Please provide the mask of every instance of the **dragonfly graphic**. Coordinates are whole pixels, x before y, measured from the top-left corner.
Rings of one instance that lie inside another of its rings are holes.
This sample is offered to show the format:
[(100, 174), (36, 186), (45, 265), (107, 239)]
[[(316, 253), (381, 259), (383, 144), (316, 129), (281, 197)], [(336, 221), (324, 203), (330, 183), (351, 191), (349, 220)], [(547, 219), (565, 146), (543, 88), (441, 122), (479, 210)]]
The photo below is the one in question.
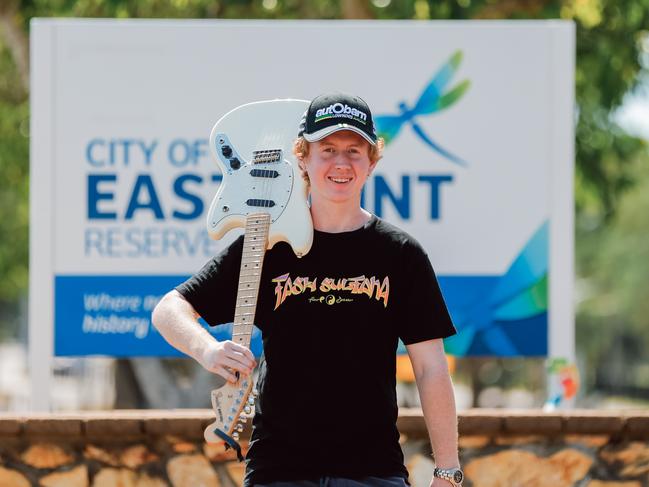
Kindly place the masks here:
[(399, 102), (398, 106), (400, 113), (396, 115), (380, 115), (374, 118), (378, 136), (383, 137), (387, 146), (397, 135), (404, 124), (409, 124), (415, 133), (426, 145), (446, 158), (459, 165), (466, 166), (466, 162), (442, 147), (431, 138), (416, 121), (415, 117), (422, 115), (429, 115), (440, 111), (452, 105), (460, 99), (470, 86), (470, 80), (464, 80), (447, 92), (442, 93), (457, 70), (462, 58), (462, 52), (457, 50), (440, 69), (423, 91), (418, 100), (411, 109), (404, 101)]

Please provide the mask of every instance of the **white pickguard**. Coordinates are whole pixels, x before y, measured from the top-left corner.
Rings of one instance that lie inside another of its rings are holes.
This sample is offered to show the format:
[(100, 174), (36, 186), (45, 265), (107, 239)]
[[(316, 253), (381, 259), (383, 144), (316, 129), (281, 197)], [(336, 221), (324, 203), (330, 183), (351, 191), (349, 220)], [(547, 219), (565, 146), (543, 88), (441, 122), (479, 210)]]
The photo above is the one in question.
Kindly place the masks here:
[[(223, 173), (223, 180), (210, 206), (207, 222), (208, 232), (211, 238), (219, 239), (231, 229), (245, 226), (247, 214), (263, 212), (270, 214), (271, 220), (268, 241), (268, 249), (279, 241), (287, 241), (299, 258), (310, 251), (313, 237), (313, 229), (307, 201), (307, 187), (292, 152), (292, 145), (297, 133), (300, 120), (308, 105), (304, 100), (272, 100), (243, 105), (229, 112), (216, 123), (210, 135), (210, 150)], [(255, 163), (254, 151), (274, 151), (282, 154), (278, 162)], [(252, 171), (270, 171), (273, 177), (254, 177)], [(258, 206), (259, 202), (272, 202), (272, 206)]]

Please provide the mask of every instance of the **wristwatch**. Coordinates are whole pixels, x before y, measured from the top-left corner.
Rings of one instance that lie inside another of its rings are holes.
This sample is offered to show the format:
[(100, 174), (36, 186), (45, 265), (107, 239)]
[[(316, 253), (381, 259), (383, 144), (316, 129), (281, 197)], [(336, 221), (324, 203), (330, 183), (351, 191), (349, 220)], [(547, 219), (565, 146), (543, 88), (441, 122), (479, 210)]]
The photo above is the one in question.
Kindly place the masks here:
[(464, 475), (463, 471), (459, 468), (455, 468), (445, 469), (435, 468), (433, 474), (434, 476), (448, 481), (452, 483), (456, 487), (461, 487), (464, 479)]

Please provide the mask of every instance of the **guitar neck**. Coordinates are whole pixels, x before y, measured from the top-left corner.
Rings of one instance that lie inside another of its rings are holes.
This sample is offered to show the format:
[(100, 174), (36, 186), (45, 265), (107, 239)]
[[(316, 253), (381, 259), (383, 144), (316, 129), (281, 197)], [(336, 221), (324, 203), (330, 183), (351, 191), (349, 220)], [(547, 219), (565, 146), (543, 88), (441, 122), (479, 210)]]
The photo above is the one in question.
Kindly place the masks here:
[(232, 341), (249, 348), (255, 315), (264, 257), (267, 245), (270, 223), (270, 214), (250, 214), (246, 220), (243, 248), (232, 336)]

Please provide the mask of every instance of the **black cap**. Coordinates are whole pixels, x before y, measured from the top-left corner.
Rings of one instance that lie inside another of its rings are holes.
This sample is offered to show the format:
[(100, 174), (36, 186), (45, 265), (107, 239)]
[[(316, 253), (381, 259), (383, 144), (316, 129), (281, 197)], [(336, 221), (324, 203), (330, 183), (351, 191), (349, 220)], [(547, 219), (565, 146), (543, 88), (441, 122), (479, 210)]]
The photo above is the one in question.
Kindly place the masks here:
[(366, 102), (359, 97), (341, 93), (329, 93), (320, 95), (312, 100), (300, 123), (298, 136), (302, 136), (309, 142), (316, 142), (333, 133), (343, 130), (350, 130), (360, 135), (372, 145), (376, 145), (377, 138), (371, 112)]

